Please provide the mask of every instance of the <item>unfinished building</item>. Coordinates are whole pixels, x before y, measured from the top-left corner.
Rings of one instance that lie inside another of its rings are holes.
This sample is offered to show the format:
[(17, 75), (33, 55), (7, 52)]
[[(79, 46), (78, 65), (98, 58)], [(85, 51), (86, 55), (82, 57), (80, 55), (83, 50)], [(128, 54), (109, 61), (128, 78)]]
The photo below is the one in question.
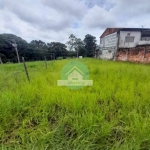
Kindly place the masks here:
[(150, 29), (142, 28), (107, 28), (104, 32), (100, 37), (100, 46), (99, 55), (98, 57), (102, 59), (109, 59), (121, 61), (122, 61), (143, 62), (148, 63), (150, 62)]

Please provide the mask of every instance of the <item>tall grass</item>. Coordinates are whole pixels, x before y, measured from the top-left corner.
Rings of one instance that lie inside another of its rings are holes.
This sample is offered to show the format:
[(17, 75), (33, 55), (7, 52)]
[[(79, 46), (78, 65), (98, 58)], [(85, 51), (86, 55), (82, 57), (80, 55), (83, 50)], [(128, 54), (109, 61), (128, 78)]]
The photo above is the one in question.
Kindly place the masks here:
[(31, 62), (27, 63), (31, 83), (28, 83), (24, 71), (23, 64), (13, 64), (0, 65), (0, 149), (14, 149), (18, 150), (27, 149), (39, 150), (43, 149), (48, 150), (60, 150), (58, 149), (67, 150), (148, 150), (150, 147), (150, 67), (149, 65), (118, 62), (90, 59), (79, 59), (88, 66), (90, 73), (90, 78), (95, 83), (90, 87), (84, 87), (79, 90), (72, 90), (65, 87), (61, 87), (57, 86), (57, 80), (60, 80), (61, 74), (61, 69), (69, 60), (59, 60), (54, 63), (48, 62), (48, 69), (46, 70), (43, 62)]

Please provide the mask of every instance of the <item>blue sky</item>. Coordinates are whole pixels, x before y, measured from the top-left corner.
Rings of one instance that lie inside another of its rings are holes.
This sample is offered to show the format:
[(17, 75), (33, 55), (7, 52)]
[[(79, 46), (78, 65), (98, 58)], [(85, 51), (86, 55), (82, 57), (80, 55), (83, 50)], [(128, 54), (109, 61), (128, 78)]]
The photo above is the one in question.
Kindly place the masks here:
[(86, 0), (34, 0), (36, 1), (26, 0), (22, 1), (18, 0), (12, 0), (14, 1), (6, 0), (0, 0), (0, 33), (11, 33), (21, 37), (29, 42), (32, 40), (42, 40), (45, 42), (59, 41), (60, 42), (66, 43), (70, 34), (74, 34), (78, 38), (84, 39), (86, 34), (90, 34), (96, 37), (99, 44), (99, 37), (107, 27), (141, 27), (142, 25), (147, 28), (149, 28), (150, 22), (150, 1), (148, 0)]

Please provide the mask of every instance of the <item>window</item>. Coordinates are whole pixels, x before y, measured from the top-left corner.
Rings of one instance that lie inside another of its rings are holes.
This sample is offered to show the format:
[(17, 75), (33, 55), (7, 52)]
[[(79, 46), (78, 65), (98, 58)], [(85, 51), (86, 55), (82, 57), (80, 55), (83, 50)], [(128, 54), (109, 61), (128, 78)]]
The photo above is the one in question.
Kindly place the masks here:
[(134, 42), (134, 38), (136, 37), (133, 36), (126, 36), (125, 38), (125, 42)]

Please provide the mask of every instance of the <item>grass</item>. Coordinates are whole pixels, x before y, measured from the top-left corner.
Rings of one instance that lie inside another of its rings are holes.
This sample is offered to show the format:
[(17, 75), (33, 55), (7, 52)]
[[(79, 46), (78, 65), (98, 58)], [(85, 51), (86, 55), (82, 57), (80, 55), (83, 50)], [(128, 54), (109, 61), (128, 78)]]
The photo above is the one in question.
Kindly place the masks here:
[(5, 150), (22, 150), (26, 149), (33, 150), (146, 150), (150, 149), (150, 65), (128, 63), (124, 62), (118, 62), (90, 59), (79, 59), (88, 66), (90, 73), (90, 79), (94, 81), (94, 85), (90, 87), (84, 87), (79, 90), (72, 90), (65, 87), (57, 87), (57, 80), (60, 80), (61, 73), (61, 69), (69, 60), (60, 60), (53, 62), (55, 63), (48, 62), (48, 68), (46, 71), (44, 62), (28, 62), (27, 65), (31, 82), (29, 84), (24, 71), (23, 64), (8, 64), (0, 65), (0, 149)]

